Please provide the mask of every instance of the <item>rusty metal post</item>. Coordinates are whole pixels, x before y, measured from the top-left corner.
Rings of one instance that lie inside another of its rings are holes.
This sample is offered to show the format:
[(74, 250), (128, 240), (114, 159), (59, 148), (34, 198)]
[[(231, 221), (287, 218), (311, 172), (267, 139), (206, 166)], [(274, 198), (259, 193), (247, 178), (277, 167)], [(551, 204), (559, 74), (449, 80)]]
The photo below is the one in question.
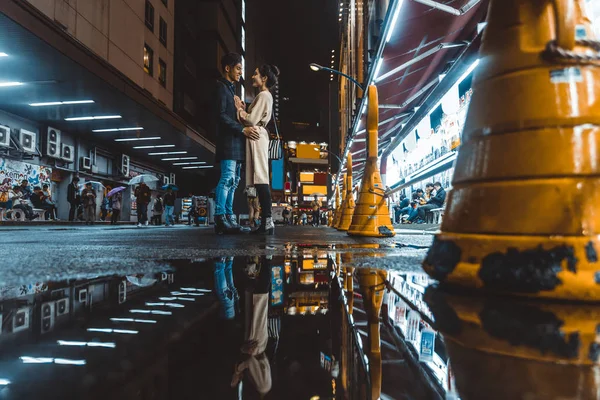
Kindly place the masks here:
[(583, 0), (491, 0), (487, 26), (480, 53), (480, 63), (473, 81), (473, 95), (465, 127), (441, 234), (437, 236), (424, 262), (424, 269), (438, 281), (503, 294), (586, 301), (600, 301), (600, 266), (597, 252), (600, 247), (600, 179), (599, 149), (600, 145), (600, 45), (585, 14)]

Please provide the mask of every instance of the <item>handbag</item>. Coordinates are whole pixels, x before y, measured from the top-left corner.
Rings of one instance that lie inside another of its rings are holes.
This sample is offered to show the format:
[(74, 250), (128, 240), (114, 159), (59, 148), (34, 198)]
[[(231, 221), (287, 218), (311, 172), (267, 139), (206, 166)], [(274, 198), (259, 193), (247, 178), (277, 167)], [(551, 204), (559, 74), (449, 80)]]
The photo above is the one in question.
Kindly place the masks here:
[(283, 148), (281, 139), (279, 133), (276, 119), (273, 116), (273, 120), (277, 137), (276, 139), (269, 139), (269, 160), (278, 160), (283, 158)]

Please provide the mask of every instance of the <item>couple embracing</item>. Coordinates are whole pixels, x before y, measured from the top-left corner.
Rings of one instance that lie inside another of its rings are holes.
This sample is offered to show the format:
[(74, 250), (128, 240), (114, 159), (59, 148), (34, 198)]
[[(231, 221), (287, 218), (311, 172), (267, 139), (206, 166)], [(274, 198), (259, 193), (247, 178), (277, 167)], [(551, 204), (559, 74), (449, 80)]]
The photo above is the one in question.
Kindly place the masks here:
[(260, 91), (248, 109), (243, 101), (235, 95), (235, 83), (239, 81), (243, 74), (242, 58), (239, 54), (231, 53), (224, 56), (221, 61), (222, 78), (217, 81), (215, 98), (216, 108), (215, 113), (216, 123), (215, 129), (217, 145), (216, 150), (216, 161), (220, 163), (221, 175), (216, 190), (215, 230), (216, 234), (229, 233), (238, 233), (241, 229), (233, 211), (233, 203), (236, 190), (239, 184), (242, 166), (245, 165), (247, 191), (256, 191), (262, 212), (260, 226), (252, 233), (273, 235), (274, 231), (271, 207), (271, 194), (269, 184), (269, 162), (268, 158), (269, 136), (267, 126), (272, 116), (273, 98), (269, 90), (278, 83), (279, 69), (272, 65), (263, 65), (255, 69), (252, 79), (252, 85)]

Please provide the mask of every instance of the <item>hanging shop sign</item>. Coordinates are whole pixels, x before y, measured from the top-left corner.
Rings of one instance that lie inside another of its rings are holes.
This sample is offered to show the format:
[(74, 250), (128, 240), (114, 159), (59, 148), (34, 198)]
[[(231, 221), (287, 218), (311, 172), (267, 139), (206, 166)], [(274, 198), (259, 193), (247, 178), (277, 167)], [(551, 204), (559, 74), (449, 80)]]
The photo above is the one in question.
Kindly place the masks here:
[(436, 332), (428, 328), (421, 330), (421, 337), (419, 355), (419, 360), (423, 362), (432, 362), (434, 361), (433, 357), (435, 349), (435, 338)]
[(0, 191), (8, 191), (9, 188), (16, 185), (20, 185), (22, 180), (27, 180), (32, 187), (37, 186), (41, 186), (45, 184), (49, 185), (52, 175), (52, 169), (45, 166), (36, 165), (15, 160), (0, 158)]

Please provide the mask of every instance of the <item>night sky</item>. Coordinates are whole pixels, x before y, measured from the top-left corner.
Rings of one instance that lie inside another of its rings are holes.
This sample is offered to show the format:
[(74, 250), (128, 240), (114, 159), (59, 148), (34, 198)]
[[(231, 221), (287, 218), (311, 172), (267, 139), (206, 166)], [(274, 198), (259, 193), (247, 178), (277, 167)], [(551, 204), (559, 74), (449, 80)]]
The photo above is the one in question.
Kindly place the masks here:
[[(255, 0), (255, 5), (264, 10), (265, 22), (269, 27), (267, 36), (269, 44), (264, 50), (265, 58), (280, 67), (280, 98), (289, 98), (289, 101), (282, 101), (281, 110), (282, 133), (286, 140), (317, 140), (328, 141), (328, 94), (330, 81), (328, 72), (314, 72), (310, 70), (309, 63), (314, 62), (330, 67), (332, 49), (336, 50), (336, 66), (339, 42), (338, 0)], [(300, 129), (293, 129), (292, 121), (309, 123), (311, 127)]]

